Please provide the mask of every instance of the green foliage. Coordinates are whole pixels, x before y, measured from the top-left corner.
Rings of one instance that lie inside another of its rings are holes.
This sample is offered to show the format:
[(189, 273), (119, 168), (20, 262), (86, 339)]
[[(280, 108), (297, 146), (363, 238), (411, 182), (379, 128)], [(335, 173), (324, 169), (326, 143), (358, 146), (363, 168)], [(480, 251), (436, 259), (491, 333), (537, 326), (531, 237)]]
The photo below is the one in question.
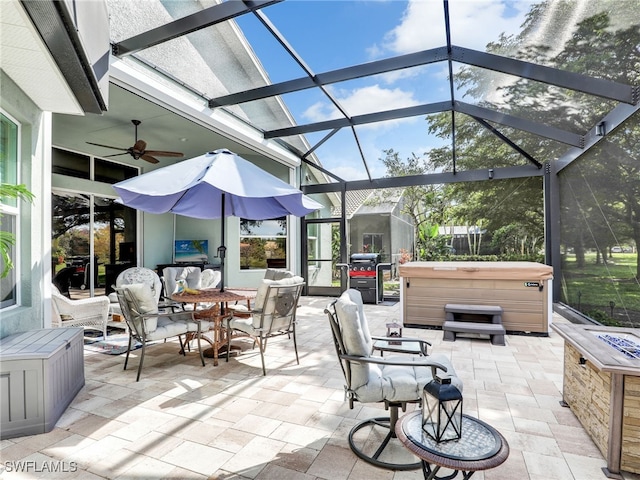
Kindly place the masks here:
[(593, 317), (592, 312), (599, 311), (610, 315), (611, 309), (610, 304), (614, 301), (615, 318), (628, 320), (636, 326), (640, 326), (640, 299), (638, 282), (634, 277), (634, 266), (637, 262), (638, 253), (618, 253), (606, 264), (596, 262), (596, 253), (588, 250), (584, 255), (582, 267), (577, 260), (575, 254), (564, 254), (563, 274), (561, 279), (553, 280), (562, 282), (562, 296), (561, 301), (599, 321), (601, 319)]
[(601, 310), (593, 309), (584, 313), (592, 319), (603, 325), (610, 326), (616, 326), (614, 327), (620, 326), (619, 322), (612, 318), (606, 313)]
[[(11, 249), (15, 244), (15, 236), (11, 233), (0, 229), (0, 256), (2, 260), (3, 268), (0, 274), (0, 278), (5, 278), (13, 267), (13, 263), (11, 259)], [(27, 188), (24, 184), (17, 185), (2, 183), (0, 183), (0, 197), (3, 202), (7, 199), (20, 199), (32, 203), (35, 197)]]
[(439, 235), (439, 227), (437, 224), (433, 225), (427, 224), (421, 224), (418, 229), (417, 249), (418, 253), (418, 260), (429, 261), (448, 257), (450, 250), (449, 246), (450, 236), (446, 235)]
[(452, 261), (475, 261), (492, 262), (521, 261), (541, 263), (544, 263), (544, 255), (540, 254), (527, 255), (513, 254), (501, 254), (499, 255), (451, 255), (447, 258)]
[[(439, 241), (434, 243), (439, 225), (447, 223), (450, 218), (450, 198), (447, 193), (449, 186), (437, 185), (417, 185), (404, 188), (402, 213), (408, 215), (411, 219), (415, 228), (416, 250), (420, 259), (422, 250), (425, 256), (436, 254), (440, 250)], [(419, 157), (414, 153), (409, 157), (403, 160), (396, 151), (390, 149), (385, 151), (386, 157), (379, 160), (386, 166), (386, 177), (399, 177), (415, 175), (423, 175), (433, 172), (434, 168), (425, 157)], [(394, 192), (388, 191), (382, 195), (390, 195)], [(430, 233), (435, 224), (435, 234)]]
[(542, 239), (537, 237), (532, 237), (522, 224), (510, 224), (499, 228), (493, 232), (491, 244), (496, 249), (502, 254), (530, 256), (541, 247), (538, 245)]

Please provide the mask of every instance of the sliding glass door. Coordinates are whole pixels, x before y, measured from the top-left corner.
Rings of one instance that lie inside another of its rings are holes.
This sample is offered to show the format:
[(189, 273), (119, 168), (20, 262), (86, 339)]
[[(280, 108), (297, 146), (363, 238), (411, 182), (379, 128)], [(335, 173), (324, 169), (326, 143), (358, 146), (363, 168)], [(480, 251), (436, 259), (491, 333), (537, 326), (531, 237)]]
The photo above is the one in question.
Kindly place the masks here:
[(52, 195), (52, 271), (53, 281), (60, 290), (71, 298), (80, 298), (108, 293), (118, 273), (128, 267), (136, 264), (136, 211), (117, 203), (114, 199), (81, 193), (55, 190)]

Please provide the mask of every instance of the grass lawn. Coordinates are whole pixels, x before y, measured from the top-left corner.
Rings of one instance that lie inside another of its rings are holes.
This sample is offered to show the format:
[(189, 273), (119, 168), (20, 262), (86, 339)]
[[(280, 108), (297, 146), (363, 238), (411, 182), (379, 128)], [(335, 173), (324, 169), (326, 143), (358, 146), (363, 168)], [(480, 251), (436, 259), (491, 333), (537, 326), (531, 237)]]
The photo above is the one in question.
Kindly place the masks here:
[[(566, 255), (563, 270), (562, 286), (563, 300), (568, 304), (590, 315), (594, 310), (617, 321), (631, 320), (640, 327), (640, 282), (635, 278), (637, 257), (637, 253), (615, 253), (606, 265), (602, 264), (596, 264), (596, 254), (586, 254), (586, 265), (582, 268), (578, 268), (576, 262), (575, 255)], [(604, 319), (593, 317), (601, 322)]]

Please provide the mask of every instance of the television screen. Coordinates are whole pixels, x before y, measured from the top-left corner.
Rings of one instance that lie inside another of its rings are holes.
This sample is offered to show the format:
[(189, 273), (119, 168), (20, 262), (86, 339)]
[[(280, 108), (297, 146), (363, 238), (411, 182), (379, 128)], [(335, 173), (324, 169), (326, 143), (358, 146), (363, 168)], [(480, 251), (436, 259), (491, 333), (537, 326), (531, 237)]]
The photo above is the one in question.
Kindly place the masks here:
[(174, 257), (174, 262), (177, 263), (200, 262), (208, 263), (208, 240), (175, 240)]
[(118, 261), (123, 262), (127, 262), (132, 263), (136, 261), (136, 255), (135, 242), (119, 242), (119, 250)]

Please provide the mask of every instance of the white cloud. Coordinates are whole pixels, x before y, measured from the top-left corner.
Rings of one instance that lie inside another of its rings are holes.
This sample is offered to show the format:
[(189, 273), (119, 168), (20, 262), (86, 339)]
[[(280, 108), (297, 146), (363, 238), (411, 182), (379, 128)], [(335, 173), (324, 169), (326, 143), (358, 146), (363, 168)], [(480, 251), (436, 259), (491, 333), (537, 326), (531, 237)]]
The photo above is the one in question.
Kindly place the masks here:
[(362, 180), (366, 178), (366, 172), (364, 166), (360, 160), (359, 168), (354, 167), (350, 166), (341, 165), (330, 169), (330, 171), (336, 175), (344, 180), (349, 181), (358, 180)]
[[(499, 35), (503, 32), (507, 34), (517, 33), (524, 19), (524, 14), (529, 11), (530, 5), (536, 2), (523, 0), (508, 2), (504, 0), (456, 0), (449, 3), (452, 44), (484, 51), (488, 42), (497, 40)], [(383, 46), (374, 46), (369, 49), (373, 54), (385, 49), (397, 54), (413, 52), (446, 45), (443, 4), (441, 0), (411, 0), (399, 25), (385, 35)]]
[[(341, 90), (334, 92), (335, 98), (345, 111), (351, 116), (412, 106), (417, 105), (419, 102), (413, 97), (413, 93), (408, 91), (397, 88), (391, 89), (380, 87), (378, 84), (351, 90)], [(304, 111), (303, 116), (306, 120), (313, 122), (318, 122), (342, 117), (341, 115), (333, 104), (328, 101), (324, 102), (317, 102)]]

